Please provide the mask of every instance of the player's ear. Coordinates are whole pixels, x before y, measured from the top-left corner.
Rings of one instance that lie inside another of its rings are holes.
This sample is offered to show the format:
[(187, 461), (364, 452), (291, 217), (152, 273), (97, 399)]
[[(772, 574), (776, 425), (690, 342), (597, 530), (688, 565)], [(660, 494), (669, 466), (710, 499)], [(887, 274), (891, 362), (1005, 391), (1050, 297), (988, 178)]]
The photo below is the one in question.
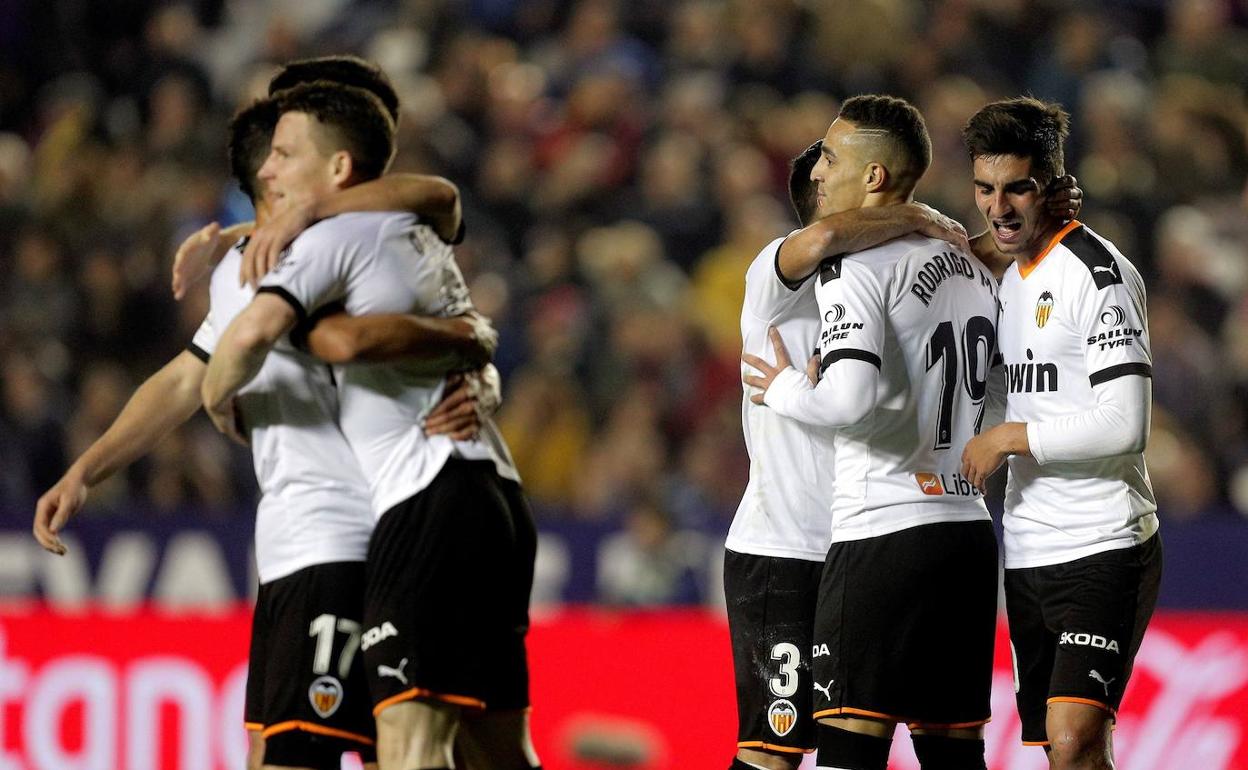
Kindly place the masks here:
[(344, 150), (340, 150), (331, 155), (331, 175), (334, 182), (338, 184), (344, 183), (352, 177), (354, 170), (354, 165), (350, 154)]
[(864, 177), (863, 182), (867, 193), (873, 193), (885, 191), (889, 178), (889, 173), (887, 168), (881, 163), (876, 160), (867, 164), (864, 170)]

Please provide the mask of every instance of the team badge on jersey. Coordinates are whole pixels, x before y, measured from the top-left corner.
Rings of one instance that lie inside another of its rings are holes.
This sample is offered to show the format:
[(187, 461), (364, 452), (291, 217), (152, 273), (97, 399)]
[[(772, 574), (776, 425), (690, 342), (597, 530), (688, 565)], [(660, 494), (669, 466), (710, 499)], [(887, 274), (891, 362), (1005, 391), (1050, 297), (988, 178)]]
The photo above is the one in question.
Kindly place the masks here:
[(314, 680), (309, 689), (309, 698), (314, 710), (322, 718), (327, 718), (336, 712), (341, 704), (343, 697), (343, 688), (340, 682), (333, 676), (321, 676)]
[(1036, 323), (1039, 328), (1043, 328), (1047, 323), (1050, 317), (1054, 303), (1054, 297), (1052, 293), (1046, 290), (1040, 296), (1036, 306), (1035, 317)]
[(797, 721), (797, 711), (789, 700), (780, 699), (772, 703), (768, 709), (768, 722), (775, 735), (782, 737), (790, 733)]

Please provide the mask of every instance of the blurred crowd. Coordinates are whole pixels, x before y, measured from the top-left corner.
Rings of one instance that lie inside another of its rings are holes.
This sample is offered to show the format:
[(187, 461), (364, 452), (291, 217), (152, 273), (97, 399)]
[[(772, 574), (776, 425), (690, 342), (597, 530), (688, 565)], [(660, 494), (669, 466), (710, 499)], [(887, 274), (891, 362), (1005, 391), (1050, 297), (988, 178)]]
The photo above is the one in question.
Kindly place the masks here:
[[(179, 240), (205, 223), (250, 220), (249, 205), (227, 178), (223, 128), (231, 112), (261, 93), (278, 63), (292, 58), (352, 51), (383, 65), (404, 99), (396, 168), (442, 174), (460, 184), (469, 232), (458, 254), (479, 307), (499, 325), (506, 401), (499, 418), (541, 517), (618, 521), (640, 555), (672, 547), (672, 532), (688, 528), (724, 531), (744, 487), (748, 465), (740, 430), (739, 317), (745, 268), (763, 244), (796, 226), (784, 194), (788, 160), (822, 135), (846, 96), (887, 91), (911, 99), (925, 113), (936, 153), (917, 197), (980, 230), (959, 128), (985, 101), (1026, 92), (1063, 103), (1074, 117), (1066, 163), (1087, 194), (1082, 220), (1117, 243), (1148, 279), (1156, 404), (1148, 458), (1165, 521), (1172, 523), (1248, 512), (1248, 25), (1248, 4), (1239, 0), (931, 0), (310, 0), (158, 2), (154, 0), (0, 0), (0, 500), (33, 501), (114, 417), (135, 385), (186, 345), (206, 310), (204, 290), (177, 304), (169, 292), (170, 260)], [(96, 508), (237, 511), (254, 492), (248, 461), (199, 420), (95, 495)]]

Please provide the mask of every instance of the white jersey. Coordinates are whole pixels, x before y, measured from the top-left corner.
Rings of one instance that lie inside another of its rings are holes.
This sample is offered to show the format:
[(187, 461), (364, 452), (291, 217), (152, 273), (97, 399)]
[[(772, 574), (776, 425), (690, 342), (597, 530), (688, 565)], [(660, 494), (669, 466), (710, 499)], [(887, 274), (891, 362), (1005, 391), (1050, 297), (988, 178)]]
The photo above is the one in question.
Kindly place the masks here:
[[(998, 329), (1008, 389), (1006, 420), (1033, 424), (1093, 409), (1098, 404), (1092, 387), (1122, 376), (1152, 376), (1143, 280), (1136, 269), (1113, 245), (1076, 221), (1064, 228), (1024, 275), (1015, 263), (1006, 270), (1001, 286), (1002, 315)], [(1023, 568), (1061, 563), (1111, 549), (1129, 547), (1147, 539), (1157, 531), (1156, 503), (1141, 452), (1082, 462), (1053, 462), (1042, 465), (1030, 456), (1011, 456), (1004, 517), (1006, 568)]]
[[(728, 533), (725, 546), (734, 552), (823, 562), (831, 542), (831, 493), (833, 477), (832, 429), (806, 425), (781, 416), (770, 408), (752, 403), (748, 387), (742, 398), (742, 428), (751, 463), (749, 481)], [(775, 357), (768, 330), (775, 325), (795, 361), (803, 362), (816, 348), (820, 324), (811, 278), (794, 290), (781, 279), (776, 262), (783, 237), (765, 246), (747, 270), (745, 299), (741, 316), (743, 351), (769, 361)]]
[[(429, 316), (454, 316), (469, 311), (472, 306), (451, 248), (411, 214), (371, 212), (344, 214), (321, 221), (299, 236), (278, 266), (263, 281), (260, 291), (273, 291), (291, 303), (301, 317), (331, 303), (342, 302), (349, 314), (410, 313)], [(367, 478), (376, 518), (421, 491), (434, 479), (450, 456), (493, 461), (500, 476), (520, 481), (509, 453), (493, 422), (486, 419), (476, 439), (456, 442), (444, 435), (426, 436), (420, 423), (442, 398), (445, 376), (428, 372), (427, 365), (415, 362), (355, 364), (339, 368), (340, 424)]]
[[(997, 283), (980, 262), (944, 242), (912, 234), (855, 254), (823, 261), (815, 289), (821, 318), (820, 351), (825, 373), (815, 389), (791, 369), (773, 384), (767, 399), (783, 412), (811, 422), (836, 425), (832, 541), (840, 542), (880, 536), (927, 524), (990, 519), (981, 496), (960, 473), (962, 448), (978, 429), (986, 400), (987, 376), (996, 347)], [(853, 366), (833, 364), (849, 359)], [(805, 389), (794, 398), (785, 394)]]
[[(249, 436), (260, 496), (256, 520), (256, 556), (260, 581), (265, 584), (311, 565), (345, 561), (364, 561), (373, 525), (366, 482), (336, 421), (337, 394), (329, 367), (283, 342), (268, 355), (257, 376), (238, 393), (237, 404)], [(233, 247), (211, 275), (209, 314), (192, 339), (190, 350), (207, 362), (223, 332), (254, 296), (250, 287), (237, 285), (242, 251)]]

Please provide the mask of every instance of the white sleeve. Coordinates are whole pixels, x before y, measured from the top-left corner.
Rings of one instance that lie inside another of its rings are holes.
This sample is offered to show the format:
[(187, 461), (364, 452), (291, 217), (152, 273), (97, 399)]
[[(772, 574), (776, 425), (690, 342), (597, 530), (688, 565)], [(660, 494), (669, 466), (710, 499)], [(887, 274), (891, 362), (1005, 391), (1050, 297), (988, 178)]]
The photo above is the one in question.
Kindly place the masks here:
[(778, 262), (780, 248), (786, 238), (777, 238), (762, 249), (746, 271), (744, 309), (758, 320), (768, 324), (799, 298), (809, 298), (807, 294), (802, 290), (809, 281), (809, 277), (794, 284), (787, 283), (779, 272)]
[(1074, 318), (1083, 339), (1086, 368), (1097, 403), (1092, 409), (1058, 419), (1027, 424), (1028, 440), (1031, 451), (1038, 463), (1087, 461), (1143, 451), (1148, 435), (1151, 410), (1151, 354), (1147, 330), (1145, 297), (1142, 279), (1128, 261), (1104, 247), (1100, 264), (1092, 264), (1088, 272), (1076, 271), (1079, 278)]
[(818, 272), (816, 291), (822, 322), (819, 345), (821, 377), (818, 385), (812, 387), (803, 373), (796, 370), (786, 371), (774, 381), (764, 397), (765, 403), (781, 414), (811, 424), (837, 427), (857, 424), (875, 409), (888, 314), (884, 291), (877, 276), (869, 267), (851, 258), (836, 257), (823, 261)]
[(360, 244), (349, 239), (335, 236), (333, 218), (315, 224), (297, 238), (283, 254), (281, 260), (261, 281), (258, 292), (275, 293), (292, 305), (300, 323), (323, 305), (343, 299), (346, 294), (353, 255), (373, 244)]
[[(1078, 299), (1074, 314), (1085, 343), (1085, 361), (1090, 382), (1093, 387), (1113, 379), (1128, 375), (1151, 377), (1151, 350), (1147, 327), (1145, 288), (1141, 277), (1124, 258), (1119, 257), (1110, 262), (1113, 271), (1094, 274), (1082, 273), (1076, 295)], [(1103, 266), (1097, 265), (1093, 269), (1107, 270)]]
[(1093, 388), (1098, 405), (1093, 409), (1057, 419), (1027, 423), (1028, 443), (1032, 456), (1041, 465), (1051, 462), (1079, 462), (1141, 452), (1147, 443), (1151, 414), (1151, 379), (1143, 376), (1123, 376), (1106, 380)]
[[(812, 386), (805, 373), (790, 367), (780, 373), (765, 393), (764, 402), (780, 414), (807, 424), (832, 427), (853, 425), (865, 419), (875, 407), (874, 395), (877, 391), (880, 370), (872, 364), (857, 359), (845, 359), (826, 371), (817, 386)], [(869, 393), (872, 397), (864, 398)]]
[(222, 330), (217, 329), (213, 321), (213, 314), (211, 309), (195, 333), (187, 349), (202, 361), (207, 363), (215, 349)]

